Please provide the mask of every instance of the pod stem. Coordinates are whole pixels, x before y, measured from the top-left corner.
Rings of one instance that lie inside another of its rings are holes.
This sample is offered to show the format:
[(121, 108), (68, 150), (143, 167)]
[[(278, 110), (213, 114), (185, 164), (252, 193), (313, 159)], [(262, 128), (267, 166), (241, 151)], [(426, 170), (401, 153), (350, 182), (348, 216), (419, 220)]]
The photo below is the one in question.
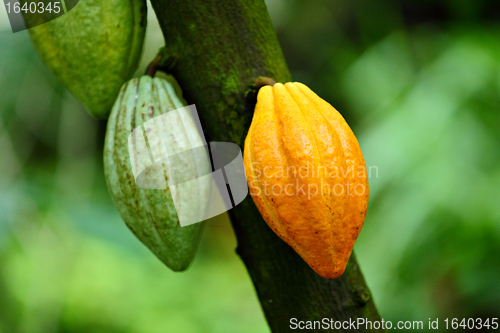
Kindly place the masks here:
[(154, 77), (156, 73), (159, 68), (159, 64), (162, 57), (161, 54), (158, 54), (155, 59), (153, 59), (148, 66), (145, 72), (145, 75), (147, 75), (151, 77)]
[(268, 85), (272, 86), (276, 84), (275, 80), (269, 77), (264, 76), (260, 76), (251, 81), (248, 88), (244, 93), (245, 101), (245, 108), (248, 112), (252, 113), (255, 106), (256, 101), (259, 90), (263, 87)]
[(150, 63), (145, 71), (145, 75), (150, 75), (148, 76), (154, 77), (157, 71), (160, 70), (168, 74), (172, 70), (176, 63), (176, 59), (173, 55), (169, 53), (165, 47), (162, 47), (159, 51), (157, 55)]
[(254, 85), (258, 91), (261, 87), (268, 85), (274, 86), (276, 83), (277, 82), (273, 79), (268, 77), (262, 76), (260, 76), (256, 78), (254, 82)]

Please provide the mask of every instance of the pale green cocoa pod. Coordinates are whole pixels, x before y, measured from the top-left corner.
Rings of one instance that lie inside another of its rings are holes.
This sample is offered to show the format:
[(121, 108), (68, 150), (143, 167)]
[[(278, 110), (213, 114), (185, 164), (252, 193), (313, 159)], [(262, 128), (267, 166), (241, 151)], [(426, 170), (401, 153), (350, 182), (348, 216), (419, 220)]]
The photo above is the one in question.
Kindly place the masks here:
[[(184, 219), (202, 221), (207, 209), (207, 200), (199, 200), (210, 198), (211, 183), (207, 177), (198, 178), (211, 172), (210, 161), (206, 151), (190, 150), (191, 147), (204, 147), (205, 142), (199, 132), (191, 114), (187, 112), (172, 111), (184, 107), (171, 84), (164, 79), (145, 76), (128, 81), (122, 88), (108, 120), (104, 151), (104, 168), (109, 192), (121, 216), (133, 233), (163, 262), (174, 271), (181, 271), (187, 268), (195, 255), (203, 229), (203, 222), (180, 227), (178, 212)], [(195, 178), (202, 179), (180, 189), (170, 185), (175, 178), (180, 181)], [(154, 157), (159, 150), (168, 151), (168, 156), (176, 157), (175, 161), (155, 163), (161, 160)], [(136, 180), (137, 170), (146, 170)], [(166, 184), (165, 189), (158, 189), (157, 184)], [(158, 136), (154, 137), (151, 133), (157, 130)]]
[[(60, 80), (85, 106), (89, 113), (95, 118), (104, 119), (108, 117), (110, 111), (123, 83), (131, 78), (137, 68), (142, 50), (146, 26), (146, 12), (147, 6), (145, 0), (80, 0), (78, 4), (68, 12), (60, 17), (41, 25), (32, 28), (28, 30), (35, 49), (45, 64)], [(37, 17), (26, 17), (31, 20)]]

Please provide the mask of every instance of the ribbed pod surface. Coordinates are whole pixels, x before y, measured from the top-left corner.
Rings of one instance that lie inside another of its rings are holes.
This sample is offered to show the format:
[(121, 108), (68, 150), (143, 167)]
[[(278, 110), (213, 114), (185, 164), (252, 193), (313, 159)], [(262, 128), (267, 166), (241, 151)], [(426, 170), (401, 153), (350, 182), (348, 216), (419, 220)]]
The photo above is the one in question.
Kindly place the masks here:
[(245, 170), (252, 198), (267, 224), (305, 260), (318, 274), (326, 278), (336, 278), (343, 274), (355, 242), (364, 223), (368, 200), (368, 180), (364, 158), (356, 138), (348, 125), (338, 111), (301, 83), (278, 83), (273, 86), (264, 86), (259, 91), (253, 120), (246, 139), (244, 156)]

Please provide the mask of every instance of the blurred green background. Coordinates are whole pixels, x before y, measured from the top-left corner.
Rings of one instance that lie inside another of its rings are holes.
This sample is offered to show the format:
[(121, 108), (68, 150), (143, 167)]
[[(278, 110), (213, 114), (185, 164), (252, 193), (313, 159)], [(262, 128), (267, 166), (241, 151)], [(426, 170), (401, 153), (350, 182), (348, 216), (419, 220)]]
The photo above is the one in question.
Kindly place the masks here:
[[(302, 81), (339, 110), (353, 128), (363, 150), (367, 166), (373, 166), (370, 181), (370, 203), (366, 223), (354, 249), (383, 319), (395, 321), (458, 318), (500, 317), (500, 4), (497, 0), (352, 0), (267, 0), (268, 8), (295, 81)], [(102, 168), (102, 146), (106, 123), (92, 120), (80, 105), (42, 64), (34, 52), (26, 31), (12, 35), (3, 6), (0, 10), (0, 332), (269, 332), (247, 272), (234, 251), (236, 242), (226, 214), (209, 222), (197, 257), (187, 273), (173, 273), (161, 264), (124, 226), (107, 193)], [(162, 36), (151, 10), (146, 44), (139, 74), (162, 45)]]

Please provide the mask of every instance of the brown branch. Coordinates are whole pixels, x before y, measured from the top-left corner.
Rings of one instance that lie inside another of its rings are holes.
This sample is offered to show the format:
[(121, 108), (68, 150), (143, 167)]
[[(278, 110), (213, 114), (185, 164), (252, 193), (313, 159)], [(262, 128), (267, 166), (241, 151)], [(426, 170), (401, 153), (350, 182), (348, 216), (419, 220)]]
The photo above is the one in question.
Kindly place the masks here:
[[(255, 102), (255, 94), (248, 94), (258, 77), (268, 77), (280, 82), (291, 81), (290, 75), (263, 0), (151, 0), (165, 37), (166, 48), (162, 52), (170, 55), (177, 60), (170, 70), (178, 81), (188, 102), (196, 104), (208, 140), (234, 142), (242, 146), (251, 121)], [(336, 280), (325, 279), (316, 274), (288, 245), (275, 235), (262, 219), (251, 198), (247, 197), (240, 205), (230, 211), (233, 226), (238, 242), (237, 252), (246, 266), (254, 285), (272, 332), (289, 332), (291, 318), (302, 320), (320, 320), (327, 318), (343, 321), (362, 317), (372, 321), (381, 320), (353, 254), (343, 276)], [(362, 329), (362, 332), (383, 331)]]

